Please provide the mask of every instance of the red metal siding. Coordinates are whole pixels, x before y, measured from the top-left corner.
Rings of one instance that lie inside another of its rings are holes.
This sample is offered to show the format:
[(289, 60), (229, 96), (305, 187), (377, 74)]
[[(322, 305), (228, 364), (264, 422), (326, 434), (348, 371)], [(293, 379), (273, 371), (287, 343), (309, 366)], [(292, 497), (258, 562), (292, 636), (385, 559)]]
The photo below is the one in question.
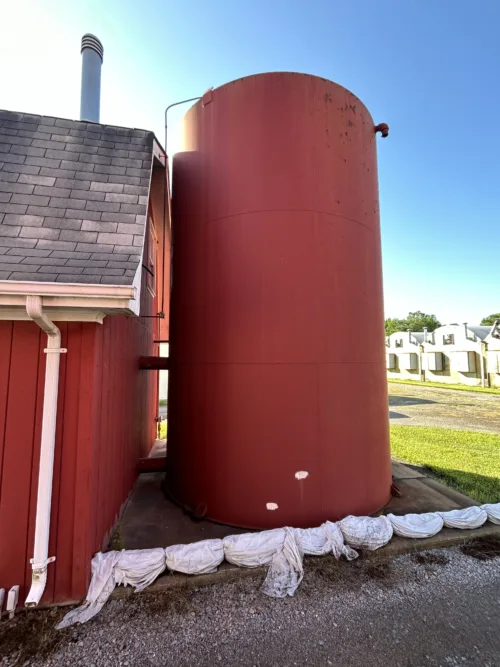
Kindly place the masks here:
[[(50, 543), (49, 555), (56, 555), (56, 563), (49, 566), (49, 577), (44, 602), (77, 599), (83, 596), (88, 585), (90, 559), (95, 551), (101, 549), (133, 485), (137, 460), (147, 454), (154, 440), (157, 397), (157, 373), (139, 370), (139, 356), (154, 355), (157, 320), (108, 315), (102, 325), (91, 323), (58, 323), (62, 336), (62, 346), (69, 350), (61, 359)], [(33, 322), (0, 322), (0, 504), (0, 586), (7, 588), (15, 584), (21, 584), (21, 602), (27, 592), (31, 577), (30, 559), (33, 548), (44, 375), (46, 337)]]
[[(377, 511), (389, 499), (391, 476), (388, 425), (375, 127), (369, 111), (351, 92), (332, 82), (303, 74), (273, 73), (244, 78), (218, 88), (188, 111), (184, 120), (185, 150), (175, 156), (173, 166), (173, 269), (169, 388), (169, 445), (167, 457), (167, 480), (171, 494), (183, 504), (221, 522), (254, 528), (287, 525), (310, 526), (351, 513), (362, 514)], [(296, 471), (308, 471), (308, 479), (296, 480)], [(269, 502), (278, 504), (275, 512), (266, 509)]]

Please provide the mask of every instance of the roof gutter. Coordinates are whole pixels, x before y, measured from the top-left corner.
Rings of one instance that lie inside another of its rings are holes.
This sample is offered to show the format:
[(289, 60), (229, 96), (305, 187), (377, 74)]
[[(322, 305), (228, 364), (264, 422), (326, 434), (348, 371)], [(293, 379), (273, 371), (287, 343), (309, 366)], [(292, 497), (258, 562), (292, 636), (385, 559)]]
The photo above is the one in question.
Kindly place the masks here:
[(37, 500), (35, 526), (34, 557), (30, 560), (32, 567), (32, 581), (31, 588), (25, 602), (26, 607), (34, 607), (38, 605), (46, 587), (47, 579), (47, 565), (54, 561), (55, 557), (48, 557), (53, 474), (57, 415), (60, 355), (68, 350), (61, 348), (61, 333), (55, 324), (44, 315), (41, 295), (27, 295), (26, 300), (26, 311), (28, 315), (47, 335), (47, 347), (44, 351), (47, 355), (46, 361), (44, 393)]
[[(0, 309), (5, 308), (12, 310), (18, 309), (20, 318), (26, 317), (25, 305), (27, 296), (31, 295), (43, 297), (44, 308), (52, 309), (84, 309), (103, 312), (105, 314), (118, 314), (139, 315), (140, 303), (137, 297), (139, 290), (137, 285), (68, 284), (64, 283), (40, 283), (28, 281), (0, 281)], [(8, 319), (14, 319), (11, 312)]]

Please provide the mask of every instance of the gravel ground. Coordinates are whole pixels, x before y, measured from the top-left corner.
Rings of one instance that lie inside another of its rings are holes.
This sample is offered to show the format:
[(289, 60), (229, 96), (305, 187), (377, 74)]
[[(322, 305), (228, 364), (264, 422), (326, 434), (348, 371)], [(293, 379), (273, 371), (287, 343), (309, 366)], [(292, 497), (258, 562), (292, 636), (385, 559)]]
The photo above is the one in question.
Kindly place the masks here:
[[(338, 667), (436, 667), (473, 666), (492, 667), (500, 665), (500, 558), (481, 562), (455, 548), (384, 559), (382, 551), (351, 563), (336, 563), (331, 557), (306, 559), (304, 582), (294, 598), (275, 600), (267, 598), (258, 591), (261, 577), (246, 578), (236, 582), (201, 588), (174, 590), (161, 594), (139, 594), (131, 598), (112, 600), (90, 623), (57, 633), (50, 629), (63, 611), (40, 612), (26, 619), (23, 613), (13, 622), (1, 622), (0, 634), (0, 665), (60, 667), (71, 665), (148, 667), (155, 666), (213, 667), (218, 664), (248, 666), (334, 665)], [(42, 635), (41, 646), (46, 657), (37, 659), (29, 656), (37, 632)], [(12, 653), (13, 637), (21, 634), (26, 631), (24, 655)]]
[(500, 396), (492, 394), (485, 394), (428, 387), (424, 387), (389, 383), (389, 402), (391, 423), (400, 425), (439, 427), (466, 430), (500, 433)]

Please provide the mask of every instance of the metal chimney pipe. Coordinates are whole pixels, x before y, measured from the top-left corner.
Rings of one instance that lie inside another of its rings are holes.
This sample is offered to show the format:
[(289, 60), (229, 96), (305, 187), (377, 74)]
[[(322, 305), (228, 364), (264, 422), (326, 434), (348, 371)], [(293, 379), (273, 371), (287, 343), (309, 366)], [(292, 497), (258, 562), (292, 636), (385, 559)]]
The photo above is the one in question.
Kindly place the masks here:
[(100, 115), (101, 68), (103, 60), (103, 45), (97, 37), (91, 34), (85, 34), (82, 38), (81, 46), (82, 62), (81, 95), (80, 120), (84, 120), (99, 123)]

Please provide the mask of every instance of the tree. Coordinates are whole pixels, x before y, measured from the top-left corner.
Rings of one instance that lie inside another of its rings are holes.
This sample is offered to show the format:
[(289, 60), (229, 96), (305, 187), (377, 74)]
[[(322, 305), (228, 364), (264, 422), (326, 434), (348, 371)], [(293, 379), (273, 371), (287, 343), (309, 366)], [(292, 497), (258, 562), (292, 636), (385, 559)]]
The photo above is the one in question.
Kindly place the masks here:
[(498, 314), (493, 314), (487, 317), (483, 318), (481, 322), (481, 326), (489, 326), (493, 325), (496, 319), (500, 319), (500, 313), (496, 313)]
[(425, 326), (429, 330), (427, 331), (431, 332), (438, 328), (441, 324), (434, 315), (426, 314), (420, 311), (413, 312), (410, 312), (406, 319), (389, 318), (385, 320), (385, 325), (386, 335), (388, 336), (398, 331), (406, 331), (421, 332)]

